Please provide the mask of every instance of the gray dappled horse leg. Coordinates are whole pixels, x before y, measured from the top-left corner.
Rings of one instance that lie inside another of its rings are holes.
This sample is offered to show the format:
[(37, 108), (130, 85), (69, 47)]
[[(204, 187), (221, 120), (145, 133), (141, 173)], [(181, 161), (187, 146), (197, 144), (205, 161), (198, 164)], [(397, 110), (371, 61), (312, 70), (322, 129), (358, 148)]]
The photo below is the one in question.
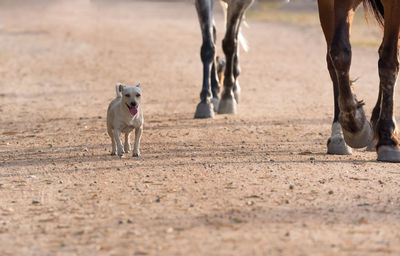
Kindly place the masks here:
[(237, 103), (239, 104), (241, 89), (239, 84), (238, 77), (240, 74), (239, 54), (239, 46), (237, 49), (237, 53), (235, 54), (234, 61), (233, 71), (234, 79), (235, 83), (233, 89), (234, 97)]
[(337, 75), (339, 92), (339, 96), (338, 100), (340, 111), (338, 120), (339, 119), (345, 141), (348, 145), (354, 148), (360, 148), (368, 146), (373, 141), (373, 132), (370, 124), (366, 119), (363, 109), (363, 101), (357, 101), (352, 91), (349, 75), (349, 71), (351, 62), (351, 47), (349, 39), (351, 20), (359, 1), (355, 0), (343, 0), (334, 2), (335, 16), (335, 26), (332, 41), (330, 45), (329, 52), (331, 59)]
[(236, 113), (236, 108), (237, 102), (234, 95), (234, 91), (233, 91), (239, 72), (236, 73), (237, 76), (235, 78), (235, 56), (237, 55), (238, 43), (238, 35), (242, 18), (245, 11), (251, 4), (254, 0), (239, 0), (235, 1), (228, 1), (227, 22), (227, 27), (225, 36), (222, 43), (224, 53), (226, 57), (226, 67), (224, 77), (224, 87), (219, 105), (218, 113), (223, 114)]
[(199, 19), (202, 35), (201, 58), (203, 65), (203, 75), (202, 90), (200, 96), (201, 101), (197, 106), (194, 118), (210, 118), (214, 117), (214, 107), (212, 103), (211, 78), (212, 77), (211, 72), (216, 70), (212, 68), (215, 58), (215, 45), (214, 32), (213, 19), (212, 8), (213, 4), (212, 0), (196, 0), (195, 4)]
[(378, 161), (393, 162), (400, 162), (400, 152), (398, 134), (393, 111), (394, 107), (394, 90), (399, 70), (398, 51), (398, 47), (400, 24), (400, 17), (397, 12), (400, 8), (400, 3), (397, 1), (384, 1), (384, 12), (385, 16), (384, 27), (384, 35), (382, 44), (379, 53), (379, 64), (378, 62), (379, 71), (381, 95), (380, 113), (375, 130), (378, 141), (376, 148), (378, 156)]
[[(219, 99), (220, 86), (220, 82), (217, 74), (218, 70), (218, 66), (219, 64), (217, 59), (215, 58), (212, 65), (211, 74), (211, 84), (212, 98), (212, 102), (214, 109), (215, 113), (216, 112), (218, 111)], [(214, 45), (216, 45), (216, 29), (214, 24), (213, 29), (213, 33)]]

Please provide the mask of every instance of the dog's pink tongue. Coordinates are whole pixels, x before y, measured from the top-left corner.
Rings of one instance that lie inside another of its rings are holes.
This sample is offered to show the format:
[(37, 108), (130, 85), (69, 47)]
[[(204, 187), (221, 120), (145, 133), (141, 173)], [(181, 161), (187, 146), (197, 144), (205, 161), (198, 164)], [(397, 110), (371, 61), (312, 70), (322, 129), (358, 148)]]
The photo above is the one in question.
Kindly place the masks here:
[(135, 116), (137, 113), (137, 108), (136, 107), (132, 107), (129, 109), (132, 116)]

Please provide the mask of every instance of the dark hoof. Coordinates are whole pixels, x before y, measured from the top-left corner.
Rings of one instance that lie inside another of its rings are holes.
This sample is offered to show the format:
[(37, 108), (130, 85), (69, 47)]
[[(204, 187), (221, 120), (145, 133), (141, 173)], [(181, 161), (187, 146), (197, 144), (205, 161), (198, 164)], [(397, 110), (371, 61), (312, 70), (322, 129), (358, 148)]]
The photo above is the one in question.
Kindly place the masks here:
[(237, 103), (232, 94), (230, 97), (224, 97), (220, 99), (218, 110), (218, 114), (236, 114), (237, 110)]
[(366, 147), (371, 144), (374, 138), (374, 134), (371, 126), (369, 122), (365, 120), (362, 130), (357, 133), (353, 133), (349, 132), (344, 129), (343, 130), (344, 139), (347, 144), (348, 145), (353, 148), (362, 148)]
[(377, 151), (378, 155), (377, 161), (387, 162), (392, 162), (399, 163), (400, 161), (400, 150), (398, 147), (388, 146), (380, 146)]
[(344, 140), (341, 135), (337, 134), (332, 136), (328, 139), (327, 146), (328, 150), (327, 152), (328, 154), (343, 155), (351, 155), (352, 153), (352, 149), (346, 145), (345, 141)]
[(200, 102), (197, 106), (196, 111), (194, 117), (195, 118), (214, 118), (214, 108), (212, 103), (204, 103)]

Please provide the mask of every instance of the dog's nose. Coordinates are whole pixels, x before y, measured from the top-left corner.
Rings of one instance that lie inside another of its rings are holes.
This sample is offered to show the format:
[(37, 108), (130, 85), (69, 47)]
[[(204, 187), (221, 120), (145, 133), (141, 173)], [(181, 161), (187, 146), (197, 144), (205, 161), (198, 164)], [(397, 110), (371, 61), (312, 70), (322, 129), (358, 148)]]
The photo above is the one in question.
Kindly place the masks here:
[(136, 107), (137, 103), (135, 102), (131, 102), (131, 106)]

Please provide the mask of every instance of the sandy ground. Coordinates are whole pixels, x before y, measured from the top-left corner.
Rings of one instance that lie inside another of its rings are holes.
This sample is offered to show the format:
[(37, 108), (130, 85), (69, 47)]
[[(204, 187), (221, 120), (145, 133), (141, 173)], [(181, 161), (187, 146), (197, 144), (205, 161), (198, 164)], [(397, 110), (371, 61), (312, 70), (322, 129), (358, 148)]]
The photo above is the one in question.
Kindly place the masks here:
[[(111, 5), (81, 1), (53, 2), (18, 7), (9, 1), (10, 6), (0, 8), (0, 214), (0, 255), (400, 255), (400, 165), (375, 162), (376, 154), (357, 149), (352, 156), (325, 155), (333, 109), (332, 90), (325, 62), (325, 43), (318, 25), (303, 25), (249, 20), (250, 28), (243, 30), (250, 44), (250, 52), (242, 54), (242, 98), (237, 115), (218, 115), (214, 120), (194, 120), (193, 116), (201, 88), (200, 31), (194, 7), (191, 2), (121, 2)], [(141, 81), (143, 90), (145, 125), (140, 158), (110, 156), (110, 140), (106, 133), (105, 116), (108, 103), (115, 95), (114, 85), (118, 81), (132, 84)], [(352, 75), (359, 78), (356, 87), (359, 97), (365, 99), (368, 114), (376, 99), (378, 79), (376, 48), (354, 47)], [(216, 18), (221, 39), (222, 17), (219, 11)]]

